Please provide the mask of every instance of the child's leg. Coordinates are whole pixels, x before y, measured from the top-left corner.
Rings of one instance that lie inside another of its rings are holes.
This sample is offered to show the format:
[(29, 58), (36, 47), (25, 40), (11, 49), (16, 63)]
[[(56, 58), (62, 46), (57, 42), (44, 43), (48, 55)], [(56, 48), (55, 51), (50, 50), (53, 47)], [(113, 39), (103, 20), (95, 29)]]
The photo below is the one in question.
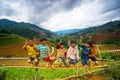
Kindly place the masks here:
[(88, 72), (90, 74), (91, 73), (89, 63), (88, 59), (83, 59), (82, 63), (85, 69), (85, 72)]
[(77, 59), (73, 59), (73, 64), (75, 68), (77, 66), (75, 65), (79, 62), (78, 61)]
[(98, 63), (97, 59), (95, 57), (91, 57), (91, 59), (95, 64), (93, 65), (97, 65)]
[(97, 61), (95, 61), (95, 65), (98, 65), (100, 63)]
[(34, 66), (33, 59), (34, 58), (30, 57), (28, 59), (28, 63), (32, 65), (30, 66)]
[(71, 59), (69, 59), (69, 66), (68, 64), (69, 68), (72, 63), (73, 65), (73, 60)]
[(55, 60), (56, 58), (52, 56), (51, 55), (50, 60)]
[(38, 66), (39, 63), (39, 59), (37, 58), (35, 58), (34, 61), (35, 66)]
[(65, 67), (69, 67), (68, 66), (66, 62), (66, 58), (62, 57), (61, 59), (64, 64)]
[(91, 74), (90, 67), (87, 65), (83, 66), (85, 67), (85, 71), (89, 73), (87, 74)]
[(60, 64), (58, 64), (60, 68), (62, 64), (62, 58), (60, 56), (58, 59), (58, 63)]

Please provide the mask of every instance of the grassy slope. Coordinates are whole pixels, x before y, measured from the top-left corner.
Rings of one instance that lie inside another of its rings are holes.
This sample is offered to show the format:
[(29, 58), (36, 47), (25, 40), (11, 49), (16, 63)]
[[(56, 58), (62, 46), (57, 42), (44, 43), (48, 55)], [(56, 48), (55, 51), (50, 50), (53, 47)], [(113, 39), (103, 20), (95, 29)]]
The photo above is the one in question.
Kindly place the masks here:
[(8, 34), (0, 33), (0, 46), (5, 46), (18, 43), (25, 41), (23, 40), (25, 39), (17, 35), (12, 34)]
[(23, 43), (24, 45), (25, 38), (21, 37), (17, 35), (12, 34), (8, 34), (0, 33), (0, 56), (3, 57), (13, 57), (11, 56), (18, 57), (16, 56), (21, 57), (26, 55), (24, 50), (22, 49)]

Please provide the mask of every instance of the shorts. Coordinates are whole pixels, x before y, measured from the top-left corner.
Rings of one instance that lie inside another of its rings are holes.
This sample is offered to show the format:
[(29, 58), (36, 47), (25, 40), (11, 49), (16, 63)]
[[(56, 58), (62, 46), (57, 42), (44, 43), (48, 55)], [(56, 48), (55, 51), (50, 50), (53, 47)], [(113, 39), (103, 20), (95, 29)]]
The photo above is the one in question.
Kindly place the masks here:
[(29, 55), (28, 60), (33, 61), (36, 59), (37, 60), (39, 59), (36, 57), (32, 57), (30, 56)]
[(89, 59), (91, 59), (92, 61), (96, 61), (98, 60), (94, 57), (89, 57)]
[(48, 56), (46, 57), (42, 59), (49, 62), (51, 61), (50, 56)]
[(69, 63), (72, 64), (77, 64), (78, 62), (78, 60), (76, 59), (69, 59)]

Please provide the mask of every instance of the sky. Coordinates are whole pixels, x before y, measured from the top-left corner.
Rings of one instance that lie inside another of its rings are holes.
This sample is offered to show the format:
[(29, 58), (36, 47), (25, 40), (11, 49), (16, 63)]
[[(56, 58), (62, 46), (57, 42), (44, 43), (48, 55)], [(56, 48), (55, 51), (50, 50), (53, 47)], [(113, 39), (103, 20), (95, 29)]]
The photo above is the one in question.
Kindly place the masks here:
[(27, 22), (38, 25), (38, 26), (48, 30), (55, 31), (71, 29), (81, 29), (89, 27), (101, 25), (107, 22), (116, 20), (120, 20), (120, 0), (0, 0), (0, 19), (4, 18), (12, 20), (19, 22)]

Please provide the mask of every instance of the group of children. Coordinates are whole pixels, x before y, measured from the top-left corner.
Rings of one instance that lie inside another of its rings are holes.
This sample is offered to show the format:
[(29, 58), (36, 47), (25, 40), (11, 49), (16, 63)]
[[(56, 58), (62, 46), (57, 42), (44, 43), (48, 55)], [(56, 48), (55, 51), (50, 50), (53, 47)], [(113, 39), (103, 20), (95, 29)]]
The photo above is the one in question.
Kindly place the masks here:
[[(91, 60), (95, 62), (95, 64), (98, 64), (98, 62), (96, 58), (95, 57), (98, 52), (97, 53), (96, 44), (94, 41), (90, 41), (90, 40), (85, 44), (82, 43), (82, 36), (80, 36), (80, 41), (78, 46), (76, 42), (77, 41), (70, 41), (69, 37), (68, 40), (68, 44), (69, 48), (67, 50), (64, 46), (64, 43), (61, 39), (60, 41), (57, 45), (56, 47), (57, 51), (57, 56), (55, 57), (51, 55), (49, 46), (47, 44), (47, 40), (48, 39), (44, 38), (40, 40), (41, 44), (37, 45), (33, 42), (35, 41), (31, 39), (27, 40), (23, 47), (28, 53), (29, 59), (28, 57), (28, 62), (32, 64), (33, 65), (37, 64), (39, 63), (39, 59), (42, 59), (48, 62), (48, 66), (52, 66), (54, 60), (55, 61), (57, 60), (59, 63), (59, 67), (61, 67), (61, 63), (64, 63), (65, 67), (69, 67), (72, 63), (75, 67), (78, 62), (80, 58), (78, 57), (80, 57), (79, 54), (79, 47), (83, 48), (82, 49), (81, 56), (82, 61), (82, 65), (84, 66), (86, 71), (89, 73), (91, 73), (90, 70), (89, 64), (89, 60)], [(68, 61), (70, 62), (67, 62)]]

